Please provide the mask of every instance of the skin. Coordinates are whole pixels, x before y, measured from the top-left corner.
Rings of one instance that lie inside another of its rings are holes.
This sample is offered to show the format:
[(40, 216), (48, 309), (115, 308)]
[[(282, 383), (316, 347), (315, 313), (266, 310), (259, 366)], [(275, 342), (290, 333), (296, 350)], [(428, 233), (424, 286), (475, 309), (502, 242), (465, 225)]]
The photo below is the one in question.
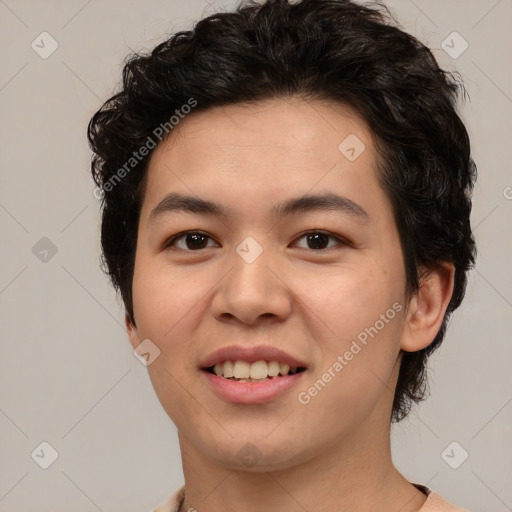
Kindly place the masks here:
[[(417, 294), (407, 298), (403, 255), (390, 201), (377, 180), (377, 156), (370, 128), (347, 106), (292, 97), (216, 108), (189, 114), (155, 150), (151, 158), (139, 224), (133, 284), (135, 326), (127, 319), (128, 335), (133, 348), (148, 337), (162, 353), (147, 369), (161, 404), (178, 429), (186, 491), (184, 510), (215, 511), (294, 511), (371, 510), (411, 512), (419, 510), (426, 498), (393, 467), (390, 452), (390, 415), (402, 351), (416, 351), (428, 345), (436, 335), (453, 290), (453, 267), (450, 263), (432, 268)], [(233, 344), (271, 344), (308, 363), (300, 385), (261, 405), (231, 404), (219, 398), (202, 377), (199, 365), (213, 350)], [(314, 211), (277, 219), (269, 215), (270, 205), (299, 195), (334, 192), (358, 203), (368, 214), (364, 220), (343, 212)], [(397, 302), (404, 307), (307, 405), (299, 403), (296, 395), (313, 385), (365, 328), (370, 327)], [(233, 211), (226, 218), (171, 211), (149, 222), (150, 212), (171, 191), (219, 202)], [(263, 247), (263, 253), (250, 265), (237, 254), (236, 247), (249, 235)], [(337, 148), (349, 134), (355, 134), (367, 147), (357, 159), (351, 162)], [(196, 249), (183, 238), (165, 249), (166, 240), (186, 230), (207, 233), (205, 248)], [(248, 443), (255, 445), (262, 456), (253, 467), (246, 466), (236, 454)], [(333, 233), (326, 249), (315, 249), (303, 232), (319, 230)], [(341, 245), (336, 236), (349, 242)]]

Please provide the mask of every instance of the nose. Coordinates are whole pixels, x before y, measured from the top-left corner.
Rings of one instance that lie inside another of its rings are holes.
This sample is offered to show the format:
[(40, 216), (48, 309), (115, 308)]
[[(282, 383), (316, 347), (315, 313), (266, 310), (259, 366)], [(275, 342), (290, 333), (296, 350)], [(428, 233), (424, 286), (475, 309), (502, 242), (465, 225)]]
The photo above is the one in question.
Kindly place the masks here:
[(266, 250), (254, 261), (250, 262), (246, 261), (236, 253), (232, 259), (232, 267), (222, 280), (212, 302), (213, 316), (220, 321), (237, 320), (248, 325), (255, 325), (260, 322), (282, 321), (290, 315), (292, 304), (292, 296), (290, 288), (283, 273), (279, 271), (279, 264), (269, 256)]

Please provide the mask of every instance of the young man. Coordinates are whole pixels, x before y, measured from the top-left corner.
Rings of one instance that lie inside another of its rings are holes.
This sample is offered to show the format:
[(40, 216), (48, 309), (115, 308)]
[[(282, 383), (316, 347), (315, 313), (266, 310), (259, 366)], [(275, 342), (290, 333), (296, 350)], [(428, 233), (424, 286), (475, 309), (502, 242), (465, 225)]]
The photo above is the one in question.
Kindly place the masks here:
[(428, 488), (408, 482), (391, 463), (390, 422), (401, 420), (424, 394), (426, 359), (443, 340), (448, 317), (460, 305), (476, 251), (470, 227), (471, 193), (476, 173), (466, 130), (455, 110), (458, 88), (451, 75), (440, 70), (428, 48), (393, 25), (382, 8), (365, 7), (346, 0), (269, 0), (205, 18), (191, 31), (177, 33), (146, 56), (135, 56), (125, 65), (122, 89), (95, 114), (89, 126), (93, 175), (103, 194), (102, 245), (106, 269), (124, 301), (129, 339), (135, 351), (144, 355), (158, 399), (178, 429), (185, 483), (158, 511), (333, 511), (460, 511)]

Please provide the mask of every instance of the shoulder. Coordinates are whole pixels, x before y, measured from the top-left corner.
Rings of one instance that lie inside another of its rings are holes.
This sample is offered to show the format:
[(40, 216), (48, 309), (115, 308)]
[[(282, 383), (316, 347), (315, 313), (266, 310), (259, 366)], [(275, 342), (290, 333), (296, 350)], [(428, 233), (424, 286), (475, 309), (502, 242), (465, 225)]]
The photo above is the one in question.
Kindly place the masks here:
[(426, 487), (419, 485), (415, 485), (426, 494), (427, 494), (427, 498), (423, 506), (419, 512), (469, 512), (468, 510), (460, 508), (456, 506), (449, 502), (440, 495)]
[[(468, 512), (470, 511), (458, 507), (449, 502), (440, 495), (426, 487), (418, 484), (416, 486), (426, 494), (427, 498), (423, 506), (419, 512)], [(182, 486), (162, 504), (151, 512), (178, 512), (183, 501), (185, 488)]]
[(184, 493), (185, 489), (183, 485), (177, 490), (163, 503), (158, 507), (151, 512), (178, 512), (181, 507), (184, 497)]

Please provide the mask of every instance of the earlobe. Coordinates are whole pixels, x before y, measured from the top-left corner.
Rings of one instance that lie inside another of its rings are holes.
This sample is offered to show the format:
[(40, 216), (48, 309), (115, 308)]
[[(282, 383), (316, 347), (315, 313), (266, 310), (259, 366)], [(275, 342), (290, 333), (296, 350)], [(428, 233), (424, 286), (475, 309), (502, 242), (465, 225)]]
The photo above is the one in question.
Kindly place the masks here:
[(138, 330), (137, 328), (131, 320), (127, 312), (125, 315), (125, 322), (129, 339), (131, 344), (134, 349), (139, 345), (140, 341), (139, 342)]
[(420, 281), (420, 288), (410, 301), (401, 344), (401, 349), (407, 352), (415, 352), (428, 346), (435, 338), (442, 324), (446, 310), (451, 299), (453, 291), (455, 268), (452, 263), (441, 263), (426, 270)]

